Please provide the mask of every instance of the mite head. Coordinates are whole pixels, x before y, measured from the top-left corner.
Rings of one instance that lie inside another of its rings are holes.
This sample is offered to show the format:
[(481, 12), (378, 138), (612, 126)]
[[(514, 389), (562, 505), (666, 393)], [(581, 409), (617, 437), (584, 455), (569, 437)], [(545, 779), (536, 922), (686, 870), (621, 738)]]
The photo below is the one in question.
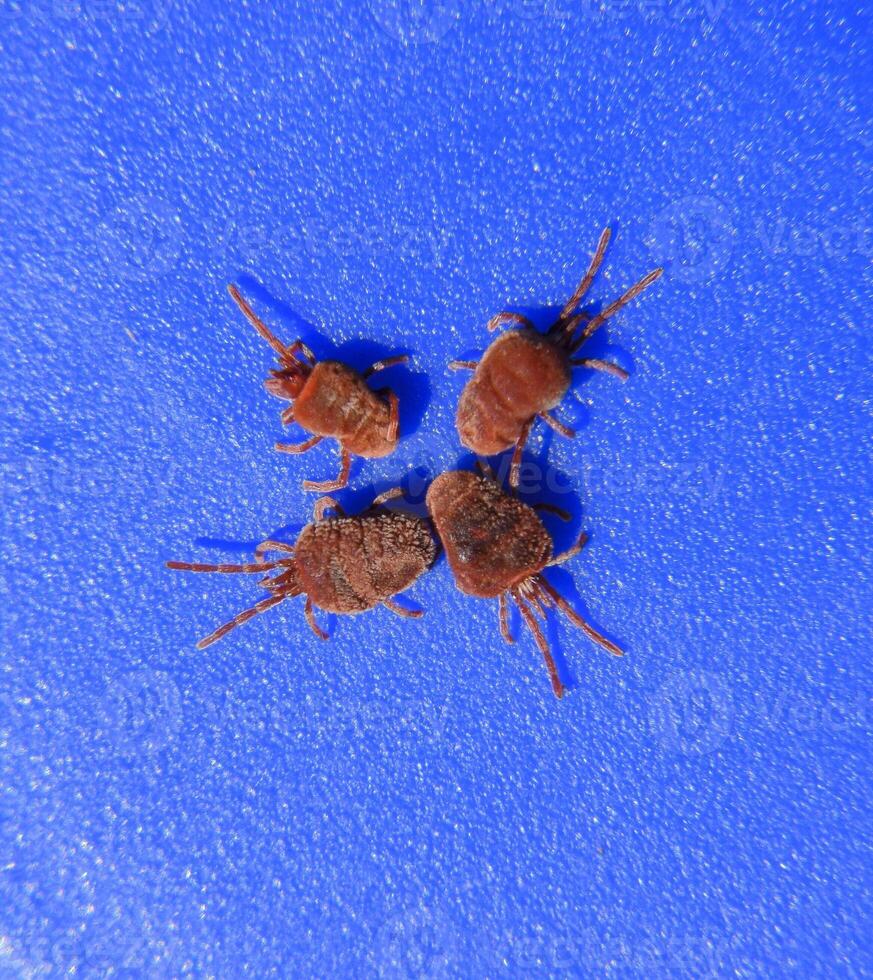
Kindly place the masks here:
[(270, 376), (264, 383), (265, 389), (271, 394), (279, 398), (292, 401), (296, 399), (302, 390), (311, 372), (311, 367), (304, 362), (288, 359), (284, 368), (270, 371)]
[[(271, 371), (270, 376), (265, 382), (265, 387), (268, 392), (279, 398), (294, 401), (302, 390), (315, 363), (315, 357), (303, 341), (299, 339), (288, 347), (278, 339), (255, 313), (234, 284), (228, 287), (231, 296), (248, 320), (277, 353), (280, 367)], [(303, 353), (305, 360), (297, 355)]]

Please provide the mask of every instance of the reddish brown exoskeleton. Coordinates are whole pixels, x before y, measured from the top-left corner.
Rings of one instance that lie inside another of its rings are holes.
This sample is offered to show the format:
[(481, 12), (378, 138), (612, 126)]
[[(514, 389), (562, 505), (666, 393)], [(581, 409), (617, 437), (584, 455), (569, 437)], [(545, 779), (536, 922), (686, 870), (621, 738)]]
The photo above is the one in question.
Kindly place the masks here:
[[(600, 634), (576, 613), (542, 574), (545, 568), (563, 563), (580, 552), (588, 537), (583, 533), (573, 548), (554, 556), (552, 539), (533, 508), (504, 493), (487, 467), (483, 467), (484, 477), (465, 471), (445, 472), (435, 479), (427, 492), (427, 505), (458, 588), (470, 596), (498, 599), (501, 634), (507, 643), (513, 643), (508, 621), (508, 598), (515, 603), (544, 657), (555, 695), (560, 699), (564, 690), (547, 642), (536, 616), (545, 620), (545, 610), (551, 607), (562, 612), (591, 639), (614, 655), (622, 655), (621, 649)], [(539, 509), (553, 511), (566, 519), (567, 515), (550, 505), (540, 505)]]
[(408, 361), (408, 355), (398, 355), (375, 363), (362, 374), (342, 362), (327, 360), (317, 362), (308, 346), (300, 338), (288, 347), (279, 341), (252, 309), (235, 285), (229, 285), (229, 292), (243, 313), (259, 333), (279, 354), (279, 368), (271, 371), (265, 383), (266, 390), (277, 397), (293, 403), (280, 416), (284, 425), (295, 421), (313, 436), (300, 444), (277, 443), (275, 448), (282, 453), (303, 454), (326, 438), (336, 438), (341, 450), (341, 469), (336, 480), (323, 482), (303, 481), (303, 489), (320, 492), (337, 490), (347, 486), (352, 454), (367, 458), (380, 458), (390, 455), (397, 446), (399, 426), (398, 397), (388, 387), (374, 392), (365, 381), (377, 371)]
[(528, 318), (518, 313), (502, 312), (488, 322), (489, 332), (512, 323), (521, 329), (510, 330), (491, 343), (480, 361), (453, 361), (449, 366), (453, 369), (468, 368), (475, 372), (463, 390), (458, 407), (456, 421), (461, 443), (480, 456), (491, 456), (514, 447), (510, 479), (510, 486), (517, 486), (522, 451), (534, 421), (538, 417), (567, 438), (576, 434), (547, 413), (560, 403), (569, 388), (572, 367), (585, 367), (610, 373), (622, 380), (627, 380), (627, 373), (618, 365), (595, 358), (576, 358), (572, 357), (600, 326), (661, 276), (662, 268), (653, 270), (597, 315), (575, 311), (589, 288), (602, 262), (611, 233), (608, 227), (602, 233), (588, 270), (574, 293), (548, 331), (540, 334)]
[[(336, 501), (329, 497), (320, 498), (315, 507), (315, 521), (303, 528), (294, 546), (269, 539), (255, 548), (255, 562), (246, 564), (209, 564), (168, 561), (167, 568), (195, 572), (268, 574), (258, 581), (271, 594), (217, 629), (197, 644), (198, 649), (203, 649), (260, 613), (290, 598), (306, 595), (305, 616), (312, 630), (323, 640), (329, 636), (315, 621), (313, 607), (339, 614), (355, 614), (383, 605), (399, 616), (418, 619), (423, 612), (407, 609), (393, 601), (393, 596), (411, 586), (431, 565), (437, 553), (427, 520), (383, 508), (383, 504), (402, 495), (400, 487), (379, 495), (365, 512), (353, 517), (346, 516)], [(283, 553), (286, 557), (268, 561), (264, 558), (268, 552)], [(325, 518), (327, 509), (332, 509), (340, 516)]]

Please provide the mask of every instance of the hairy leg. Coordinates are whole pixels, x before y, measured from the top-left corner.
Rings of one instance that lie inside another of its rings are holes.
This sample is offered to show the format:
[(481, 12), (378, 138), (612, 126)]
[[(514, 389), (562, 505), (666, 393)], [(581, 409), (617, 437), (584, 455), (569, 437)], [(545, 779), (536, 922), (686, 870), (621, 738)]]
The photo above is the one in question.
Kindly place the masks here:
[(513, 597), (525, 622), (532, 633), (536, 643), (545, 661), (555, 696), (561, 698), (564, 692), (564, 688), (557, 672), (557, 668), (545, 637), (533, 614), (521, 596), (514, 592)]
[(521, 314), (512, 312), (501, 312), (490, 319), (487, 325), (487, 329), (492, 332), (499, 328), (512, 324), (523, 327), (535, 329), (534, 324), (526, 317)]
[(197, 644), (197, 649), (204, 649), (221, 638), (232, 630), (283, 601), (287, 597), (283, 594), (271, 596), (260, 601), (250, 608), (242, 612), (201, 640)]
[(325, 514), (328, 510), (332, 510), (340, 517), (345, 517), (346, 514), (342, 506), (333, 497), (326, 496), (319, 499), (314, 506), (314, 520), (320, 521), (325, 519)]
[(401, 487), (397, 487), (387, 490), (375, 497), (370, 506), (373, 507), (379, 507), (391, 500), (403, 497), (403, 491)]
[(509, 483), (511, 490), (516, 490), (519, 483), (521, 458), (524, 446), (528, 438), (533, 421), (531, 418), (523, 427), (518, 439), (513, 453), (510, 471)]
[(399, 364), (407, 363), (410, 360), (409, 355), (397, 355), (376, 362), (363, 372), (364, 379), (368, 378), (373, 374)]
[(348, 485), (348, 481), (351, 462), (351, 456), (345, 449), (341, 449), (341, 466), (339, 474), (335, 480), (320, 482), (307, 480), (303, 482), (303, 488), (308, 491), (323, 492), (329, 492), (341, 489)]
[(605, 638), (572, 609), (563, 597), (542, 576), (537, 576), (537, 587), (543, 590), (554, 602), (557, 608), (564, 613), (571, 622), (580, 629), (593, 641), (615, 656), (623, 656), (623, 651), (618, 646)]
[(553, 557), (547, 564), (547, 566), (552, 566), (564, 563), (579, 553), (584, 547), (588, 540), (588, 534), (583, 532), (575, 544), (570, 548), (560, 554)]
[(618, 378), (622, 381), (626, 381), (629, 376), (627, 372), (617, 364), (594, 358), (582, 358), (578, 359), (571, 359), (570, 364), (574, 367), (582, 367), (603, 372), (608, 373)]
[(645, 276), (630, 288), (617, 300), (590, 320), (578, 339), (570, 346), (570, 352), (575, 353), (584, 343), (601, 325), (662, 276), (663, 268), (657, 268)]
[(608, 226), (602, 232), (588, 269), (576, 290), (561, 312), (559, 322), (570, 316), (588, 290), (602, 263), (611, 235), (611, 230)]
[(424, 615), (423, 610), (410, 610), (398, 604), (391, 599), (385, 599), (382, 604), (394, 614), (403, 618), (420, 618)]
[(329, 634), (320, 627), (315, 620), (311, 598), (307, 597), (304, 610), (307, 622), (312, 630), (320, 639), (325, 640), (329, 639)]
[(538, 413), (538, 417), (551, 427), (555, 431), (567, 438), (574, 438), (576, 434), (574, 430), (565, 425), (556, 419), (547, 412)]
[(511, 634), (509, 626), (508, 607), (506, 593), (501, 593), (498, 598), (499, 606), (499, 615), (501, 635), (506, 643), (510, 644), (514, 644), (515, 640)]
[(321, 442), (324, 437), (316, 435), (301, 443), (295, 444), (276, 443), (275, 448), (277, 451), (290, 454), (301, 454), (306, 452)]
[(280, 560), (268, 563), (261, 561), (245, 564), (211, 564), (170, 561), (166, 562), (166, 567), (173, 570), (206, 573), (239, 574), (262, 573), (266, 570), (284, 565), (286, 560)]
[(264, 568), (264, 554), (269, 551), (281, 552), (290, 554), (294, 554), (294, 546), (278, 541), (268, 539), (258, 545), (255, 550), (255, 561), (261, 563), (261, 567)]

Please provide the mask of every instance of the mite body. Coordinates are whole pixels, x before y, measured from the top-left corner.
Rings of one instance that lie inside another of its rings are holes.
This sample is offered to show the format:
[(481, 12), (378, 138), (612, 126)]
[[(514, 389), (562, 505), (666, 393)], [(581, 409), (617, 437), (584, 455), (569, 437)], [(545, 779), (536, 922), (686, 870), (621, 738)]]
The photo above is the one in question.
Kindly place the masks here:
[(480, 361), (452, 361), (449, 367), (472, 369), (474, 373), (462, 392), (457, 411), (456, 422), (460, 440), (465, 447), (482, 456), (489, 456), (514, 447), (509, 485), (517, 486), (521, 454), (535, 418), (540, 418), (564, 436), (572, 437), (575, 433), (548, 413), (560, 403), (569, 388), (573, 367), (584, 367), (607, 372), (626, 381), (627, 373), (617, 365), (595, 358), (577, 358), (573, 356), (603, 323), (660, 277), (662, 269), (652, 271), (596, 316), (576, 311), (601, 265), (611, 234), (608, 227), (602, 233), (588, 270), (571, 298), (546, 333), (540, 333), (525, 316), (505, 311), (493, 317), (488, 324), (489, 331), (511, 324), (518, 326), (494, 340)]
[(276, 449), (282, 453), (303, 454), (326, 438), (337, 439), (341, 453), (341, 469), (336, 480), (323, 482), (303, 481), (304, 489), (321, 492), (336, 490), (347, 485), (352, 454), (372, 459), (390, 455), (398, 445), (399, 409), (397, 395), (387, 387), (376, 392), (365, 383), (371, 375), (388, 367), (408, 361), (407, 355), (400, 355), (377, 362), (362, 374), (342, 362), (327, 360), (317, 362), (311, 351), (300, 339), (290, 346), (283, 345), (257, 316), (235, 285), (230, 285), (229, 292), (248, 320), (279, 355), (279, 368), (271, 371), (264, 387), (273, 395), (292, 403), (281, 415), (284, 425), (295, 421), (312, 436), (299, 444), (276, 443)]
[[(337, 502), (329, 497), (320, 498), (315, 507), (315, 521), (303, 528), (294, 546), (268, 539), (256, 548), (254, 562), (247, 564), (208, 564), (168, 561), (167, 568), (194, 572), (262, 574), (259, 584), (266, 588), (269, 595), (216, 630), (197, 644), (198, 649), (203, 649), (248, 620), (287, 599), (305, 594), (305, 616), (312, 630), (323, 640), (329, 637), (315, 621), (314, 608), (338, 614), (356, 614), (383, 605), (398, 615), (410, 618), (422, 616), (421, 611), (408, 610), (393, 601), (393, 596), (411, 586), (431, 565), (435, 557), (436, 547), (427, 522), (414, 516), (385, 509), (383, 503), (402, 495), (400, 487), (378, 496), (366, 511), (354, 517), (346, 516)], [(282, 554), (281, 558), (267, 561), (265, 556), (270, 552)], [(334, 510), (339, 516), (324, 518), (328, 509)]]
[[(498, 599), (501, 633), (506, 642), (513, 643), (508, 624), (508, 598), (515, 603), (544, 657), (555, 695), (561, 698), (564, 690), (537, 615), (545, 621), (546, 609), (553, 608), (562, 612), (591, 639), (614, 655), (621, 655), (622, 651), (582, 619), (541, 573), (546, 567), (561, 564), (579, 553), (587, 540), (585, 533), (571, 549), (554, 556), (552, 539), (534, 509), (502, 491), (489, 469), (485, 477), (463, 471), (442, 473), (431, 485), (427, 494), (427, 505), (458, 588), (470, 596)], [(553, 511), (566, 518), (564, 513), (542, 504), (540, 509)]]

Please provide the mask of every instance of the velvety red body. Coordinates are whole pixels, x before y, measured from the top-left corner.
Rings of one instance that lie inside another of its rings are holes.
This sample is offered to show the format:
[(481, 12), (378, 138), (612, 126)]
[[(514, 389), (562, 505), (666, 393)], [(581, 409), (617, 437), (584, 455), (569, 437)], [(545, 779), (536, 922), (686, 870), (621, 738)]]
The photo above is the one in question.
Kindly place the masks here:
[(306, 526), (296, 541), (292, 574), (300, 591), (308, 595), (314, 605), (330, 612), (348, 614), (371, 609), (412, 585), (434, 561), (436, 548), (426, 520), (394, 511), (377, 509), (354, 517), (339, 517), (318, 521)]
[(493, 341), (478, 364), (472, 377), (463, 390), (457, 411), (456, 422), (461, 442), (465, 447), (482, 456), (494, 455), (515, 445), (526, 423), (532, 418), (555, 407), (562, 399), (570, 385), (571, 371), (568, 352), (534, 330), (526, 328), (507, 331)]
[(467, 594), (482, 598), (494, 598), (541, 571), (553, 555), (552, 539), (533, 509), (515, 498), (505, 494), (496, 483), (465, 471), (441, 473), (434, 481), (427, 492), (427, 504), (458, 588)]
[(390, 455), (396, 447), (397, 438), (389, 439), (390, 421), (390, 406), (378, 393), (369, 388), (361, 374), (341, 362), (325, 360), (315, 364), (294, 401), (294, 419), (305, 429), (313, 434), (337, 439), (343, 448), (356, 455), (368, 458), (378, 458)]

